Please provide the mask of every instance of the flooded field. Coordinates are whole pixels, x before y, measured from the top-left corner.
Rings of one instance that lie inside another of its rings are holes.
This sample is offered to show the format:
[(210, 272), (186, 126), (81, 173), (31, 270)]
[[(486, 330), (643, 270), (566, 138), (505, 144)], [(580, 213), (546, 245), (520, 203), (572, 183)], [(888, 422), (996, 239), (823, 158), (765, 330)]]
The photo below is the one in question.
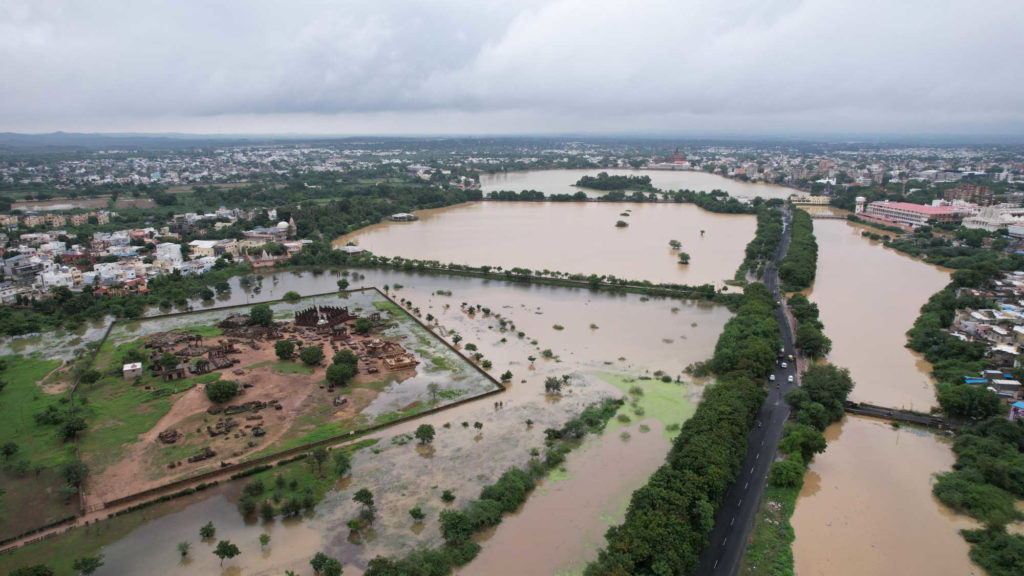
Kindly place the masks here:
[(817, 279), (806, 295), (820, 307), (820, 318), (834, 344), (829, 359), (832, 363), (849, 368), (855, 384), (851, 399), (885, 406), (926, 411), (935, 404), (934, 388), (929, 375), (931, 367), (919, 355), (906, 348), (906, 331), (911, 328), (923, 304), (950, 281), (948, 272), (888, 249), (861, 236), (862, 227), (839, 220), (815, 220), (814, 227), (819, 246)]
[[(346, 307), (362, 317), (381, 309), (388, 326), (373, 335), (402, 346), (419, 361), (414, 367), (396, 371), (383, 370), (377, 375), (362, 373), (344, 389), (345, 408), (331, 407), (336, 394), (324, 390), (322, 369), (305, 367), (296, 362), (280, 365), (269, 343), (250, 348), (242, 344), (232, 358), (238, 361), (236, 370), (221, 372), (218, 377), (248, 383), (253, 387), (242, 396), (247, 401), (279, 402), (281, 407), (265, 420), (259, 415), (260, 437), (239, 434), (217, 437), (194, 431), (212, 422), (205, 409), (210, 405), (201, 386), (174, 387), (167, 403), (146, 402), (122, 407), (115, 416), (97, 416), (95, 423), (108, 437), (117, 433), (126, 439), (115, 460), (108, 445), (97, 435), (87, 435), (78, 447), (92, 469), (94, 479), (86, 501), (91, 504), (108, 501), (182, 477), (187, 477), (218, 468), (218, 459), (183, 465), (184, 458), (209, 447), (217, 450), (220, 462), (228, 458), (241, 460), (333, 437), (495, 390), (496, 384), (374, 290), (274, 303), (272, 309), (277, 319), (290, 320), (295, 312), (314, 304)], [(223, 309), (116, 324), (99, 354), (97, 367), (113, 366), (105, 371), (116, 371), (122, 365), (114, 349), (121, 345), (143, 345), (142, 339), (162, 331), (202, 328), (209, 329), (238, 309)], [(116, 402), (125, 385), (120, 376), (87, 389), (94, 403)], [(156, 435), (164, 430), (180, 430), (183, 437), (168, 447), (158, 442)], [(333, 353), (331, 348), (324, 346), (328, 359)]]
[(514, 172), (494, 174), (481, 174), (481, 186), (485, 196), (489, 191), (510, 190), (518, 192), (524, 190), (535, 190), (550, 194), (573, 194), (582, 190), (589, 196), (596, 197), (605, 193), (601, 191), (584, 189), (573, 186), (582, 176), (595, 176), (601, 172), (606, 172), (610, 175), (639, 176), (650, 176), (653, 186), (663, 190), (689, 189), (696, 191), (709, 191), (716, 189), (725, 191), (734, 197), (751, 199), (758, 196), (765, 198), (788, 198), (795, 190), (787, 187), (769, 184), (748, 183), (701, 171), (602, 169), (573, 169), (569, 170), (549, 170)]
[[(909, 428), (896, 429), (886, 422), (850, 416), (827, 429), (828, 449), (812, 461), (792, 521), (795, 534), (794, 552), (796, 573), (800, 576), (882, 574), (982, 574), (968, 559), (968, 547), (957, 531), (972, 524), (966, 517), (952, 514), (931, 495), (932, 475), (950, 469), (955, 459), (948, 439), (932, 433)], [(860, 235), (862, 228), (842, 221), (815, 220), (815, 231), (820, 249), (817, 279), (808, 296), (819, 305), (826, 333), (834, 342), (829, 361), (850, 369), (856, 386), (850, 398), (876, 404), (927, 411), (935, 402), (929, 364), (904, 346), (908, 330), (928, 297), (948, 283), (948, 272), (884, 248)]]
[[(461, 347), (473, 342), (493, 364), (493, 375), (510, 370), (514, 375), (506, 393), (382, 431), (377, 446), (357, 452), (351, 480), (332, 493), (295, 529), (310, 536), (292, 549), (290, 534), (275, 548), (282, 522), (276, 520), (268, 559), (259, 549), (257, 536), (266, 529), (262, 522), (243, 522), (232, 500), (219, 496), (149, 523), (104, 549), (108, 562), (102, 574), (173, 573), (182, 571), (173, 543), (193, 536), (205, 519), (216, 520), (219, 539), (227, 538), (243, 547), (243, 555), (224, 566), (232, 574), (278, 574), (285, 568), (308, 572), (308, 558), (319, 549), (344, 560), (347, 573), (356, 573), (370, 558), (440, 543), (436, 514), (445, 507), (439, 496), (445, 488), (454, 491), (458, 508), (509, 467), (526, 465), (532, 448), (542, 448), (545, 428), (557, 426), (598, 398), (623, 395), (623, 387), (640, 386), (652, 402), (669, 407), (672, 419), (650, 407), (642, 417), (630, 411), (631, 423), (614, 425), (569, 457), (564, 469), (542, 484), (524, 507), (484, 539), (479, 569), (471, 564), (463, 572), (483, 574), (521, 560), (524, 538), (546, 533), (549, 537), (529, 540), (539, 574), (573, 570), (592, 557), (607, 525), (620, 520), (630, 493), (662, 462), (669, 447), (664, 422), (685, 420), (700, 395), (700, 386), (637, 379), (662, 374), (681, 378), (688, 363), (709, 358), (720, 330), (731, 314), (725, 308), (704, 303), (599, 293), (583, 290), (389, 271), (358, 270), (347, 276), (353, 287), (389, 285), (396, 300), (404, 299), (437, 318), (438, 331), (450, 339), (454, 332), (462, 336)], [(269, 274), (245, 287), (240, 279), (232, 279), (232, 293), (217, 304), (222, 306), (278, 298), (290, 289), (305, 294), (332, 291), (339, 275), (306, 271)], [(352, 494), (362, 486), (373, 490), (379, 511), (373, 529), (359, 544), (352, 542), (346, 522), (358, 513)], [(438, 435), (428, 449), (399, 441), (422, 423), (434, 424)], [(570, 386), (560, 398), (544, 395), (544, 377), (570, 375)], [(426, 522), (415, 526), (407, 512), (418, 505), (428, 514)], [(204, 563), (217, 559), (201, 543), (192, 544)], [(461, 304), (490, 308), (491, 314), (467, 314)], [(501, 332), (501, 319), (516, 326)], [(470, 425), (480, 421), (480, 432)], [(556, 521), (549, 512), (558, 509)]]
[(931, 495), (932, 474), (950, 470), (955, 459), (948, 441), (932, 433), (909, 428), (895, 429), (888, 423), (859, 417), (849, 417), (827, 429), (828, 450), (813, 459), (792, 519), (796, 535), (794, 544), (795, 572), (801, 576), (836, 576), (874, 574), (984, 575), (968, 558), (968, 545), (957, 531), (974, 526), (970, 519), (952, 513)]
[[(352, 242), (378, 255), (434, 260), (449, 263), (555, 270), (562, 272), (605, 275), (634, 280), (681, 283), (693, 285), (708, 283), (719, 285), (732, 277), (743, 259), (745, 246), (753, 238), (756, 222), (754, 216), (717, 214), (686, 204), (474, 202), (441, 209), (418, 211), (418, 222), (389, 222), (377, 224), (340, 238), (334, 244), (340, 247)], [(679, 265), (677, 252), (670, 249), (669, 242), (678, 239), (691, 258), (689, 265)], [(615, 227), (617, 220), (628, 221), (629, 227)]]

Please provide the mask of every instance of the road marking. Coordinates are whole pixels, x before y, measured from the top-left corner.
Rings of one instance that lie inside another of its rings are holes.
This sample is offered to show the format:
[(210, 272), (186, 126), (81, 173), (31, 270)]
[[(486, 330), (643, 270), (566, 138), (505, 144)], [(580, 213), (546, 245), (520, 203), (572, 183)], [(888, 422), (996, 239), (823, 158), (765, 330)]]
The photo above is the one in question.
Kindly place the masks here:
[(755, 457), (755, 460), (759, 459), (759, 455), (761, 454), (757, 453)]
[(738, 503), (738, 507), (741, 507), (742, 503), (742, 499), (740, 499)]
[(731, 519), (730, 526), (732, 526), (734, 524), (735, 520), (735, 516)]
[(717, 563), (718, 565), (719, 560), (716, 560), (715, 565), (714, 563), (713, 569), (716, 569), (717, 567)]
[(723, 539), (722, 545), (723, 547), (725, 546), (727, 541), (727, 537)]
[(753, 466), (750, 470), (751, 475), (752, 474), (754, 470)]

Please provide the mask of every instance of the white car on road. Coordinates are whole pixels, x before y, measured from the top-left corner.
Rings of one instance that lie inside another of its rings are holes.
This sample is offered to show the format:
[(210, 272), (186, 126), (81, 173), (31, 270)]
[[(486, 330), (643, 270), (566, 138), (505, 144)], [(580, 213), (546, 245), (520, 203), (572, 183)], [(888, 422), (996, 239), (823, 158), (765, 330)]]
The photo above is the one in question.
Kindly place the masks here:
[(794, 382), (794, 378), (793, 375), (789, 375), (788, 378), (788, 382), (790, 383)]

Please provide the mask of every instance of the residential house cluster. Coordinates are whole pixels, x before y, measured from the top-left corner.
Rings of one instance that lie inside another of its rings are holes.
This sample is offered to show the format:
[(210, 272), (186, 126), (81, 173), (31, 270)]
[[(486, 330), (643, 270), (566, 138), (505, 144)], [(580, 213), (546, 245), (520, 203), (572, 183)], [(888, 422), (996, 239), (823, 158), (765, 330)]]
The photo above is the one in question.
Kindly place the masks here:
[(982, 289), (958, 288), (958, 296), (971, 295), (991, 301), (996, 305), (992, 308), (980, 309), (968, 308), (957, 310), (950, 333), (963, 341), (984, 343), (988, 349), (987, 354), (996, 369), (985, 371), (978, 375), (965, 375), (965, 384), (983, 386), (990, 389), (1010, 404), (1024, 399), (1024, 390), (1021, 382), (1013, 378), (1009, 371), (1022, 366), (1022, 353), (1024, 349), (1024, 272), (1011, 272)]

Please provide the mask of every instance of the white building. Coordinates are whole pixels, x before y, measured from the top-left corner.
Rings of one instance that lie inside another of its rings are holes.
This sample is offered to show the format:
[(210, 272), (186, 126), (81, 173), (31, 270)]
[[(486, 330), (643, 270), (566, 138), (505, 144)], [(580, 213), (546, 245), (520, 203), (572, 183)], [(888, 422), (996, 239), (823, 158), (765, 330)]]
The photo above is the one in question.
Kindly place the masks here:
[(180, 245), (175, 243), (161, 243), (156, 245), (156, 260), (161, 260), (176, 264), (180, 263), (183, 259)]
[(142, 363), (138, 362), (130, 363), (124, 364), (122, 369), (124, 380), (130, 380), (142, 376)]
[(190, 253), (193, 258), (200, 258), (215, 255), (215, 247), (218, 241), (214, 240), (194, 240), (189, 243), (190, 249)]

